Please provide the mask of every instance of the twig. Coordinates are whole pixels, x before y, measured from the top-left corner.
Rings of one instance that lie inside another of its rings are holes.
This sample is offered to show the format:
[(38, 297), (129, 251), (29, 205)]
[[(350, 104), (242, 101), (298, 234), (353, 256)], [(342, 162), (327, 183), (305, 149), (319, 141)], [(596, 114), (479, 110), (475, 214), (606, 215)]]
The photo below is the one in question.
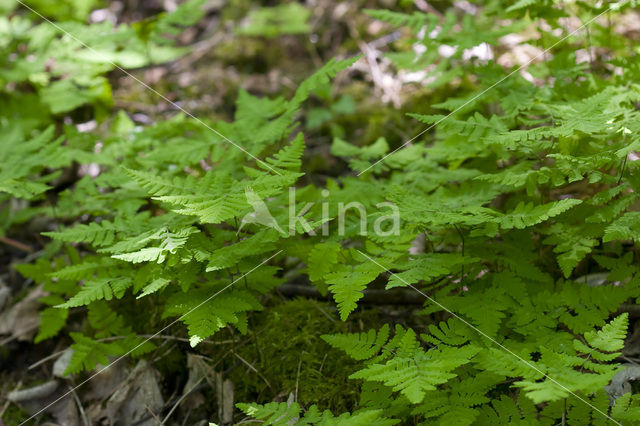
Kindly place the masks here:
[(42, 364), (50, 360), (55, 359), (62, 355), (67, 349), (62, 350), (49, 355), (42, 359), (32, 364), (28, 367), (27, 366), (27, 370), (29, 370), (33, 369)]
[(619, 185), (622, 180), (625, 170), (627, 160), (628, 156), (628, 155), (624, 158), (623, 162), (619, 178), (618, 179), (617, 184)]
[(637, 366), (640, 366), (640, 364), (636, 361), (638, 361), (637, 359), (635, 360), (632, 358), (625, 356), (623, 356), (619, 357), (627, 361), (628, 362), (633, 364)]
[(326, 359), (328, 355), (328, 353), (325, 353), (325, 354), (322, 361), (319, 369), (319, 373), (321, 373)]
[(261, 379), (266, 383), (269, 388), (271, 388), (271, 386), (269, 382), (263, 374), (251, 364), (234, 351), (232, 349), (231, 353), (235, 356), (257, 374), (258, 374)]
[(331, 321), (335, 323), (336, 321), (335, 319), (331, 317), (328, 313), (317, 304), (315, 300), (312, 299), (310, 300), (314, 307), (320, 311), (323, 314)]
[(359, 42), (359, 46), (365, 57), (366, 62), (368, 63), (371, 75), (374, 85), (380, 89), (389, 99), (395, 107), (399, 107), (401, 103), (398, 91), (392, 91), (388, 85), (384, 82), (382, 70), (376, 61), (378, 54), (375, 48), (364, 42)]
[(164, 425), (168, 420), (171, 415), (178, 407), (181, 403), (191, 392), (195, 390), (198, 386), (205, 378), (203, 375), (187, 392), (184, 392), (182, 396), (178, 399), (171, 409), (162, 421), (161, 424)]
[(7, 399), (3, 406), (0, 410), (0, 422), (2, 418), (2, 417), (4, 414), (4, 413), (9, 406), (11, 402), (8, 400)]
[(10, 336), (0, 341), (0, 346), (3, 346), (16, 339), (40, 327), (38, 326), (40, 325), (35, 325), (23, 331), (22, 333), (23, 334)]
[(618, 309), (616, 314), (618, 315), (622, 313), (627, 312), (631, 318), (639, 318), (640, 316), (640, 305), (628, 303), (623, 303)]
[(168, 355), (176, 346), (176, 344), (171, 344), (167, 349), (167, 350), (159, 355), (160, 349), (169, 344), (169, 341), (164, 341), (153, 353), (150, 358), (150, 362), (156, 362), (161, 359)]
[[(424, 298), (414, 292), (403, 289), (392, 289), (388, 290), (376, 289), (365, 289), (363, 292), (364, 296), (359, 301), (359, 303), (377, 305), (394, 305), (398, 304), (405, 305), (424, 305)], [(325, 300), (329, 298), (323, 295), (314, 287), (310, 285), (298, 284), (282, 284), (277, 289), (283, 296), (291, 298), (297, 296), (301, 296), (314, 299)]]
[[(242, 341), (233, 349), (228, 350), (214, 361), (212, 358), (206, 357), (202, 355), (196, 354), (195, 356), (201, 357), (210, 360), (214, 364), (210, 367), (214, 369), (221, 362), (230, 354), (234, 352), (234, 350), (239, 348), (245, 345), (251, 341), (251, 337), (249, 337)], [(260, 334), (270, 327), (265, 327), (254, 334)]]
[(153, 418), (157, 421), (159, 425), (161, 425), (163, 424), (159, 417), (153, 412), (147, 404), (144, 404), (146, 409), (147, 409)]
[(29, 253), (33, 253), (34, 249), (31, 247), (25, 244), (7, 237), (1, 236), (0, 237), (0, 242), (4, 243), (20, 250)]
[(74, 389), (69, 385), (68, 387), (71, 392), (71, 393), (80, 413), (82, 419), (85, 426), (89, 426), (90, 424), (86, 415), (86, 413), (78, 396)]
[(181, 425), (181, 426), (185, 426), (186, 425), (191, 413), (192, 409), (190, 408), (187, 412), (185, 416)]
[[(159, 335), (139, 334), (138, 337), (153, 339), (153, 338), (173, 341), (177, 341), (189, 343), (190, 339), (169, 335)], [(203, 340), (203, 341), (199, 343), (206, 343), (216, 345), (228, 344), (236, 342), (236, 340), (212, 341)], [(109, 341), (122, 339), (127, 336), (112, 336), (105, 338), (97, 340), (100, 341)]]
[[(27, 369), (29, 370), (33, 369), (42, 364), (53, 359), (55, 359), (62, 355), (66, 350), (65, 349), (49, 355), (42, 359), (30, 365)], [(189, 342), (189, 339), (168, 335), (138, 335), (139, 337), (146, 338), (155, 338), (167, 340), (173, 340), (183, 342)], [(206, 343), (216, 345), (228, 344), (236, 342), (235, 340), (211, 341), (205, 340), (200, 343)], [(99, 339), (96, 341), (102, 342), (106, 342), (123, 339), (127, 336), (112, 336), (105, 338)]]
[(297, 371), (296, 383), (295, 390), (295, 402), (299, 401), (298, 400), (299, 380), (301, 367), (302, 359), (300, 355)]

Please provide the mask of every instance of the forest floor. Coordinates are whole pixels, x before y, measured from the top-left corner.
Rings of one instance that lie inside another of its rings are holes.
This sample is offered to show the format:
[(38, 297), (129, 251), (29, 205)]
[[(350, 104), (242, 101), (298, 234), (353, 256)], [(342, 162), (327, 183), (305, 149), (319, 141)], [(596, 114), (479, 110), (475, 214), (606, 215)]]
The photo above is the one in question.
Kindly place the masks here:
[[(167, 102), (126, 74), (116, 70), (110, 74), (115, 109), (123, 111), (137, 124), (145, 126), (181, 113), (177, 106), (200, 118), (232, 120), (234, 103), (240, 88), (258, 96), (290, 96), (300, 82), (333, 57), (363, 56), (350, 72), (338, 76), (335, 83), (343, 97), (341, 105), (349, 111), (355, 98), (359, 107), (347, 117), (329, 116), (316, 104), (316, 123), (306, 122), (307, 156), (315, 158), (305, 179), (322, 181), (348, 172), (345, 166), (326, 155), (330, 141), (328, 128), (339, 124), (347, 135), (362, 141), (373, 141), (383, 134), (393, 146), (422, 130), (421, 125), (403, 115), (418, 98), (424, 103), (425, 88), (411, 84), (418, 76), (396, 71), (383, 55), (386, 46), (395, 41), (397, 34), (389, 33), (389, 27), (359, 12), (363, 8), (388, 7), (387, 1), (347, 1), (317, 0), (312, 2), (309, 33), (271, 38), (246, 36), (239, 33), (256, 1), (209, 1), (206, 17), (180, 36), (179, 43), (189, 48), (187, 53), (173, 62), (136, 70), (131, 73), (172, 102)], [(384, 321), (414, 326), (425, 318), (411, 315), (421, 307), (411, 294), (399, 292), (392, 304), (376, 298), (375, 292), (369, 293), (362, 306), (345, 322), (340, 321), (334, 303), (310, 290), (305, 279), (293, 270), (285, 285), (262, 302), (270, 308), (256, 314), (255, 323), (264, 327), (243, 335), (228, 328), (192, 351), (183, 325), (175, 326), (158, 336), (158, 347), (145, 363), (140, 361), (134, 369), (118, 364), (66, 397), (49, 412), (49, 421), (62, 425), (127, 423), (126, 417), (135, 412), (140, 420), (136, 424), (205, 425), (215, 417), (229, 424), (238, 416), (232, 404), (242, 401), (299, 401), (345, 411), (357, 404), (358, 393), (354, 384), (342, 381), (353, 362), (345, 356), (326, 357), (326, 346), (319, 335), (333, 332), (364, 331)], [(64, 337), (33, 343), (40, 319), (42, 289), (20, 275), (13, 267), (36, 259), (45, 245), (40, 234), (49, 224), (33, 221), (29, 228), (0, 240), (0, 426), (16, 424), (38, 408), (81, 383), (61, 376), (69, 343)], [(135, 21), (171, 7), (173, 1), (117, 0), (92, 15), (95, 20)], [(507, 36), (497, 62), (505, 66), (524, 64), (539, 53), (539, 48), (513, 50)], [(128, 400), (112, 398), (135, 387), (145, 395)], [(441, 13), (426, 2), (414, 1), (416, 7), (432, 13)], [(447, 94), (435, 92), (430, 94), (433, 103), (440, 102)], [(100, 125), (91, 119), (77, 127), (92, 128)], [(628, 21), (629, 32), (640, 32), (637, 22)], [(47, 393), (51, 383), (65, 384), (54, 393)], [(164, 412), (165, 418), (158, 419), (154, 412)], [(631, 344), (640, 346), (640, 335)], [(25, 392), (16, 400), (15, 391)], [(13, 391), (13, 402), (6, 398)], [(314, 166), (323, 173), (314, 173)]]

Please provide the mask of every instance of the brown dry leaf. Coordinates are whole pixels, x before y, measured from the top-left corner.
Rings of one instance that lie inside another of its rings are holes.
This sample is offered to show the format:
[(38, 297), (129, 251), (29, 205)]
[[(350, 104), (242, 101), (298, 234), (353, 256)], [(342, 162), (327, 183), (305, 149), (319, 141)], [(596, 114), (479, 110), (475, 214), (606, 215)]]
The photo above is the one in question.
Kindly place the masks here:
[(11, 293), (10, 288), (4, 284), (4, 283), (0, 278), (0, 311), (1, 313), (5, 305), (9, 302)]
[(214, 369), (204, 360), (202, 358), (191, 353), (187, 353), (187, 366), (189, 370), (189, 374), (188, 379), (184, 386), (184, 393), (188, 392), (193, 386), (203, 378), (208, 382), (211, 387), (215, 387), (216, 373)]
[(223, 380), (222, 373), (217, 373), (216, 378), (217, 378), (216, 385), (216, 393), (218, 405), (218, 415), (223, 424), (230, 424), (233, 422), (234, 400), (234, 384), (228, 379)]
[(41, 286), (33, 290), (23, 299), (1, 314), (0, 315), (0, 335), (10, 335), (5, 341), (16, 339), (22, 341), (31, 341), (40, 325), (40, 319), (38, 311), (42, 304), (37, 300), (46, 295)]
[(181, 405), (184, 409), (194, 409), (200, 406), (206, 402), (204, 395), (200, 392), (194, 391), (199, 384), (205, 380), (211, 387), (215, 389), (216, 373), (206, 361), (199, 357), (191, 353), (187, 353), (187, 364), (189, 371), (188, 379), (183, 388), (182, 394), (184, 399)]
[(56, 380), (52, 380), (30, 388), (10, 392), (7, 396), (7, 399), (17, 404), (31, 415), (40, 411), (43, 407), (47, 407), (45, 411), (53, 415), (58, 424), (63, 425), (74, 425), (79, 424), (79, 416), (75, 402), (71, 394), (65, 395), (69, 392)]
[(83, 397), (84, 400), (103, 400), (112, 395), (115, 391), (119, 389), (130, 374), (130, 370), (125, 363), (113, 363), (106, 369), (101, 365), (97, 365), (94, 372), (101, 372), (93, 378), (90, 384), (91, 388)]
[(126, 380), (130, 373), (130, 368), (124, 363), (112, 363), (108, 369), (101, 365), (97, 365), (94, 373), (100, 372), (90, 381), (90, 389), (81, 396), (86, 405), (86, 412), (91, 424), (102, 424), (101, 421), (109, 417), (109, 413), (105, 407), (103, 407), (103, 402), (113, 394), (117, 390), (127, 384)]
[[(106, 410), (107, 416), (111, 424), (115, 424), (116, 419), (127, 425), (135, 423), (139, 426), (150, 426), (157, 423), (150, 411), (155, 414), (159, 413), (164, 404), (163, 399), (158, 382), (159, 374), (156, 369), (150, 366), (145, 360), (140, 360), (128, 377), (107, 401)], [(148, 420), (140, 422), (143, 418)]]

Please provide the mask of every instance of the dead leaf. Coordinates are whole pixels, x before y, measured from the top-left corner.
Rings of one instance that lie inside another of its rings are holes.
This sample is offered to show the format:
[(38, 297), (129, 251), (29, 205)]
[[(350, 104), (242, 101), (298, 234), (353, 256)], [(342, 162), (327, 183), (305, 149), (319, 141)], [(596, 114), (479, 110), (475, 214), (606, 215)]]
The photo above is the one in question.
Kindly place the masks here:
[(191, 353), (187, 353), (187, 364), (189, 371), (188, 379), (183, 388), (182, 394), (184, 399), (181, 405), (184, 409), (194, 409), (200, 406), (206, 402), (204, 395), (200, 392), (194, 391), (199, 384), (204, 380), (215, 390), (216, 373), (210, 366), (210, 365), (201, 358)]
[(609, 396), (611, 405), (613, 405), (618, 398), (627, 393), (632, 391), (632, 387), (630, 382), (640, 379), (640, 367), (630, 364), (624, 364), (625, 368), (616, 373), (609, 385), (605, 386), (605, 390)]
[(107, 402), (106, 412), (111, 424), (115, 424), (115, 420), (119, 420), (123, 422), (127, 425), (135, 423), (139, 426), (151, 426), (156, 424), (156, 420), (152, 417), (145, 421), (139, 422), (150, 415), (149, 410), (156, 415), (162, 408), (164, 403), (158, 382), (159, 373), (144, 360), (139, 361), (139, 362), (119, 389), (114, 392)]
[(23, 299), (4, 312), (0, 316), (0, 335), (10, 335), (5, 341), (16, 339), (22, 341), (31, 341), (40, 325), (40, 319), (38, 311), (42, 304), (37, 300), (46, 295), (41, 286), (32, 291)]
[(1, 279), (0, 281), (0, 313), (9, 300), (11, 291), (9, 287), (5, 285), (3, 281)]
[(32, 416), (47, 406), (45, 412), (50, 413), (60, 425), (74, 425), (79, 424), (79, 415), (75, 403), (71, 394), (65, 395), (68, 391), (56, 380), (52, 380), (45, 383), (30, 388), (12, 391), (7, 395), (7, 399), (17, 404)]

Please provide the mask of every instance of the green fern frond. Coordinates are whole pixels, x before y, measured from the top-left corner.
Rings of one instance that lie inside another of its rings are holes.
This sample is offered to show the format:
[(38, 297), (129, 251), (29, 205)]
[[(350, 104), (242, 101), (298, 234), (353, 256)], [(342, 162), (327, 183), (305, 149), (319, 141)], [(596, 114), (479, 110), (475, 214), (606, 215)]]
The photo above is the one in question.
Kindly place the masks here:
[(40, 312), (40, 328), (37, 335), (34, 339), (34, 343), (37, 343), (55, 336), (60, 332), (66, 323), (69, 312), (68, 310), (54, 307), (48, 307)]
[(381, 272), (379, 267), (372, 263), (365, 263), (354, 267), (342, 266), (338, 270), (325, 275), (324, 279), (329, 284), (329, 288), (338, 306), (341, 318), (344, 322), (348, 316), (357, 306), (357, 301), (363, 297), (363, 291), (369, 283), (375, 279)]
[(44, 235), (57, 240), (67, 242), (82, 242), (91, 244), (98, 246), (108, 245), (113, 243), (118, 228), (112, 223), (106, 220), (99, 223), (93, 222), (87, 225), (80, 224), (62, 231), (54, 232), (43, 232)]
[(110, 300), (114, 298), (122, 298), (125, 292), (132, 284), (131, 278), (125, 277), (119, 277), (117, 278), (96, 278), (87, 280), (77, 293), (66, 302), (57, 306), (59, 308), (68, 308), (86, 305), (97, 300)]
[(280, 403), (272, 402), (267, 404), (262, 405), (254, 403), (249, 404), (241, 403), (235, 405), (239, 408), (247, 415), (261, 421), (266, 425), (277, 425), (281, 426), (294, 424), (303, 425), (319, 425), (317, 424), (336, 426), (340, 425), (351, 426), (369, 425), (376, 426), (388, 426), (398, 424), (398, 420), (386, 418), (383, 414), (382, 410), (360, 410), (354, 413), (344, 413), (337, 417), (327, 410), (321, 412), (315, 404), (308, 408), (303, 415), (303, 410), (297, 402), (286, 402)]
[(387, 341), (389, 337), (389, 328), (388, 324), (384, 324), (378, 331), (372, 329), (365, 333), (353, 334), (331, 335), (322, 335), (322, 339), (335, 348), (342, 349), (352, 358), (356, 360), (364, 360), (369, 359), (377, 355), (383, 346)]
[(557, 216), (567, 211), (583, 201), (574, 199), (564, 199), (559, 201), (538, 205), (537, 206), (532, 203), (525, 204), (524, 202), (519, 203), (514, 209), (506, 213), (496, 220), (502, 229), (522, 229), (545, 221), (552, 217)]
[(479, 352), (480, 348), (468, 345), (461, 348), (454, 348), (432, 349), (426, 352), (419, 350), (411, 356), (396, 356), (383, 364), (373, 364), (351, 375), (350, 378), (358, 378), (373, 381), (383, 382), (386, 386), (392, 387), (394, 391), (399, 391), (413, 403), (418, 403), (422, 401), (427, 391), (435, 390), (437, 385), (445, 383), (457, 375), (450, 372), (463, 364), (470, 362), (471, 358)]
[(414, 12), (410, 14), (401, 13), (388, 10), (381, 10), (365, 9), (364, 12), (368, 15), (376, 19), (386, 22), (397, 27), (407, 26), (418, 32), (426, 25), (433, 22), (435, 18), (430, 15), (420, 12)]
[(116, 343), (106, 343), (96, 341), (79, 333), (72, 332), (70, 335), (75, 342), (70, 346), (73, 352), (70, 362), (64, 372), (65, 375), (74, 374), (78, 373), (83, 370), (90, 371), (94, 369), (99, 364), (105, 366), (109, 364), (109, 357), (121, 354), (121, 347)]
[(187, 325), (190, 337), (190, 343), (192, 348), (228, 324), (232, 324), (241, 330), (246, 329), (246, 325), (242, 322), (247, 320), (242, 314), (247, 311), (261, 309), (261, 305), (247, 292), (225, 292), (216, 297), (211, 298), (216, 292), (199, 289), (184, 293), (176, 294), (170, 298), (168, 306), (165, 310), (164, 316), (176, 315), (181, 316), (183, 322)]

